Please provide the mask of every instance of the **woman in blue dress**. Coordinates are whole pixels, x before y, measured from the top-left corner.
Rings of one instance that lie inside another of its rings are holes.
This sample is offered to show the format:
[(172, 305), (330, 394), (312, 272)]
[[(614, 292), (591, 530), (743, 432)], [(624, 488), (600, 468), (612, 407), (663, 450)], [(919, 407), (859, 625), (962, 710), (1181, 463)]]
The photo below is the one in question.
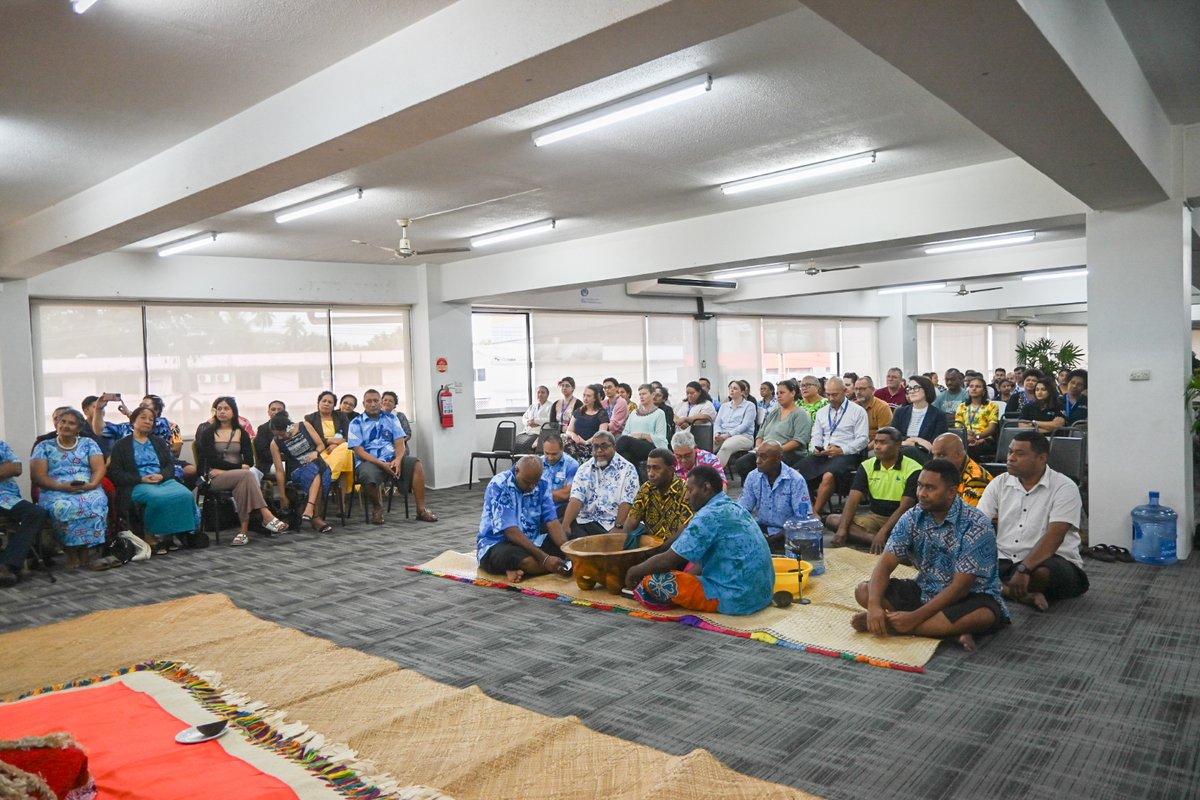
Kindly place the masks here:
[(112, 451), (108, 474), (118, 490), (117, 507), (127, 520), (134, 502), (143, 506), (143, 536), (157, 554), (165, 554), (169, 546), (167, 540), (173, 535), (190, 535), (198, 529), (199, 511), (191, 492), (174, 478), (174, 460), (167, 443), (153, 433), (157, 418), (152, 407), (142, 406), (135, 409), (129, 417), (133, 432), (116, 443)]
[(66, 551), (68, 568), (75, 568), (89, 561), (89, 548), (103, 544), (107, 527), (108, 500), (100, 485), (105, 475), (105, 461), (99, 446), (93, 441), (79, 435), (86, 421), (81, 413), (73, 408), (61, 411), (56, 426), (56, 438), (41, 442), (35, 447), (30, 460), (32, 482), (41, 489), (39, 503), (53, 518)]

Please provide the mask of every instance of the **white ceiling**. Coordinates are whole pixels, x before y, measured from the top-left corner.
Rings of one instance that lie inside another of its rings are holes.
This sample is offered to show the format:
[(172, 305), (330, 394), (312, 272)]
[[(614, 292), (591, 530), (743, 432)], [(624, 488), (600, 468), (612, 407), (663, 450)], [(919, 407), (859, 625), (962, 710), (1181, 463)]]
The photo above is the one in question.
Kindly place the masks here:
[[(577, 238), (1006, 157), (1008, 152), (882, 61), (864, 54), (861, 48), (819, 17), (803, 9), (674, 54), (330, 178), (196, 224), (196, 229), (222, 231), (221, 239), (204, 254), (389, 264), (388, 254), (351, 244), (353, 238), (394, 247), (398, 232), (394, 218), (438, 215), (417, 221), (409, 233), (416, 248), (460, 246), (472, 235), (549, 217), (560, 219), (554, 239)], [(704, 70), (715, 76), (712, 91), (698, 99), (597, 132), (535, 149), (528, 133), (539, 126), (681, 76)], [(880, 151), (876, 167), (774, 191), (726, 197), (713, 187), (720, 182), (870, 149)], [(270, 211), (348, 185), (364, 186), (364, 201), (280, 227)], [(142, 251), (179, 237), (177, 230), (130, 247)], [(511, 195), (516, 197), (445, 214), (439, 212)], [(425, 259), (436, 263), (465, 257), (449, 254)]]
[[(540, 242), (575, 239), (1004, 159), (1012, 153), (905, 75), (806, 7), (598, 80), (397, 153), (213, 217), (201, 217), (122, 249), (141, 252), (204, 229), (222, 233), (204, 255), (389, 264), (387, 254), (349, 243), (354, 238), (394, 246), (397, 216), (419, 217), (409, 233), (417, 249), (464, 245), (468, 236), (551, 216), (561, 220), (558, 229)], [(391, 34), (452, 4), (453, 0), (357, 0), (349, 4), (309, 0), (102, 0), (84, 16), (72, 14), (67, 0), (7, 0), (0, 15), (0, 227), (67, 198), (241, 111)], [(678, 107), (545, 148), (533, 148), (528, 131), (557, 119), (701, 69), (714, 75), (713, 91)], [(870, 149), (880, 153), (875, 167), (760, 193), (726, 197), (713, 187), (724, 181)], [(362, 202), (281, 226), (270, 215), (279, 208), (352, 184), (366, 189)], [(906, 241), (869, 252), (837, 249), (811, 254), (827, 265), (903, 258)], [(1079, 236), (1078, 220), (1057, 220), (1057, 236)], [(481, 253), (420, 258), (439, 264)], [(380, 75), (380, 81), (403, 81), (404, 75)], [(1119, 0), (1109, 0), (1118, 19)]]
[(0, 7), (0, 194), (0, 226), (66, 198), (145, 159), (299, 81), (305, 77), (450, 4), (453, 0), (252, 0), (101, 0), (82, 16), (74, 13), (68, 0), (6, 0)]

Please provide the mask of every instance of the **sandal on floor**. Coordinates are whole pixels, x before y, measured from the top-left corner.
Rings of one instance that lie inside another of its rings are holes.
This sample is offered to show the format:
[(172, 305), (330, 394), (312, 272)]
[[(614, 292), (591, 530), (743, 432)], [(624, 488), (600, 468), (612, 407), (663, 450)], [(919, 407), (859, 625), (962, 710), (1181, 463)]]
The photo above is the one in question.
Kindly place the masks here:
[(180, 546), (178, 542), (174, 536), (170, 536), (165, 540), (166, 544), (166, 549), (171, 552), (179, 550)]
[(1116, 556), (1107, 545), (1099, 544), (1080, 552), (1084, 555), (1099, 561), (1111, 563), (1116, 561)]
[(324, 520), (312, 521), (314, 530), (319, 533), (329, 533), (333, 531), (333, 526)]
[(230, 541), (230, 546), (243, 546), (249, 544), (249, 538), (247, 533), (239, 533)]
[(1124, 547), (1116, 546), (1108, 546), (1108, 552), (1113, 556), (1116, 561), (1126, 563), (1133, 563), (1135, 560), (1130, 551)]
[(264, 527), (269, 531), (273, 533), (281, 533), (289, 529), (289, 526), (279, 518), (276, 518), (264, 524)]
[(313, 515), (307, 513), (309, 507), (314, 507), (314, 513), (315, 511), (315, 505), (312, 501), (306, 502), (305, 511), (301, 516), (302, 523), (311, 523), (313, 519)]
[(438, 521), (438, 517), (426, 508), (417, 513), (416, 518), (421, 521), (433, 523)]
[(169, 548), (165, 541), (161, 540), (152, 547), (152, 555), (164, 556), (168, 554)]

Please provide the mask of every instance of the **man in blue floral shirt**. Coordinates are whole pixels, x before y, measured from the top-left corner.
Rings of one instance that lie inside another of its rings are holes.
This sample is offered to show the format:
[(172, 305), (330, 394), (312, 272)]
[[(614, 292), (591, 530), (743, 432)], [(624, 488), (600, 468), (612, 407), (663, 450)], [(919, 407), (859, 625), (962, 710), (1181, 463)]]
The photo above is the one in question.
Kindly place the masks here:
[(607, 533), (618, 527), (622, 526), (640, 487), (637, 471), (633, 464), (615, 452), (615, 441), (612, 434), (601, 430), (592, 437), (593, 457), (585, 461), (575, 474), (568, 504), (563, 520), (563, 528), (569, 538)]
[(756, 458), (757, 468), (746, 476), (743, 492), (738, 503), (752, 514), (773, 550), (783, 552), (783, 525), (790, 520), (802, 520), (811, 516), (812, 508), (807, 483), (798, 472), (782, 462), (782, 447), (774, 442), (765, 442), (757, 447)]
[[(856, 630), (880, 635), (909, 634), (943, 638), (957, 635), (966, 650), (974, 649), (973, 634), (994, 632), (1008, 622), (1010, 616), (1001, 596), (995, 531), (986, 515), (961, 501), (957, 492), (961, 469), (946, 459), (933, 459), (923, 467), (917, 482), (918, 507), (908, 510), (893, 529), (870, 580), (858, 585), (855, 599), (868, 611), (857, 614), (851, 621)], [(916, 580), (890, 578), (892, 573), (901, 562), (910, 563), (919, 571)]]
[(566, 539), (558, 520), (549, 482), (543, 478), (542, 463), (538, 457), (526, 454), (508, 471), (493, 476), (486, 489), (477, 544), (477, 557), (481, 570), (497, 574), (504, 573), (510, 582), (518, 582), (525, 576), (567, 571), (561, 549)]
[[(752, 614), (769, 606), (774, 590), (775, 572), (767, 543), (753, 517), (722, 490), (722, 475), (710, 466), (697, 466), (689, 476), (685, 491), (687, 502), (696, 514), (667, 550), (631, 568), (626, 574), (626, 585), (641, 604), (654, 611), (680, 608), (734, 615)], [(684, 570), (690, 561), (700, 567), (700, 575)]]

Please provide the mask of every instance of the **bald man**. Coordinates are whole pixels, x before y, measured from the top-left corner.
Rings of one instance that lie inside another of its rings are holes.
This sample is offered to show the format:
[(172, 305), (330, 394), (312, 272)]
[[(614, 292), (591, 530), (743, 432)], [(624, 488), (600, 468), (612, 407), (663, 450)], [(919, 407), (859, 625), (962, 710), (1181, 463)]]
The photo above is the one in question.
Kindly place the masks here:
[(758, 446), (756, 453), (756, 468), (745, 477), (743, 493), (737, 502), (752, 515), (766, 537), (772, 550), (776, 552), (783, 552), (783, 524), (790, 520), (804, 520), (812, 514), (812, 507), (807, 483), (800, 474), (782, 461), (783, 453), (781, 446), (774, 442), (765, 442)]
[(960, 468), (961, 479), (958, 489), (959, 494), (963, 501), (972, 506), (977, 506), (987, 486), (994, 477), (984, 468), (968, 456), (961, 438), (957, 433), (947, 432), (936, 437), (932, 443), (932, 457), (946, 459)]
[(543, 466), (539, 457), (527, 455), (522, 457), (507, 471), (493, 477), (486, 490), (477, 542), (477, 557), (480, 568), (488, 572), (505, 575), (509, 581), (515, 583), (530, 575), (539, 575), (556, 572), (565, 575), (570, 572), (560, 548), (567, 540), (558, 519), (550, 483), (542, 478)]

